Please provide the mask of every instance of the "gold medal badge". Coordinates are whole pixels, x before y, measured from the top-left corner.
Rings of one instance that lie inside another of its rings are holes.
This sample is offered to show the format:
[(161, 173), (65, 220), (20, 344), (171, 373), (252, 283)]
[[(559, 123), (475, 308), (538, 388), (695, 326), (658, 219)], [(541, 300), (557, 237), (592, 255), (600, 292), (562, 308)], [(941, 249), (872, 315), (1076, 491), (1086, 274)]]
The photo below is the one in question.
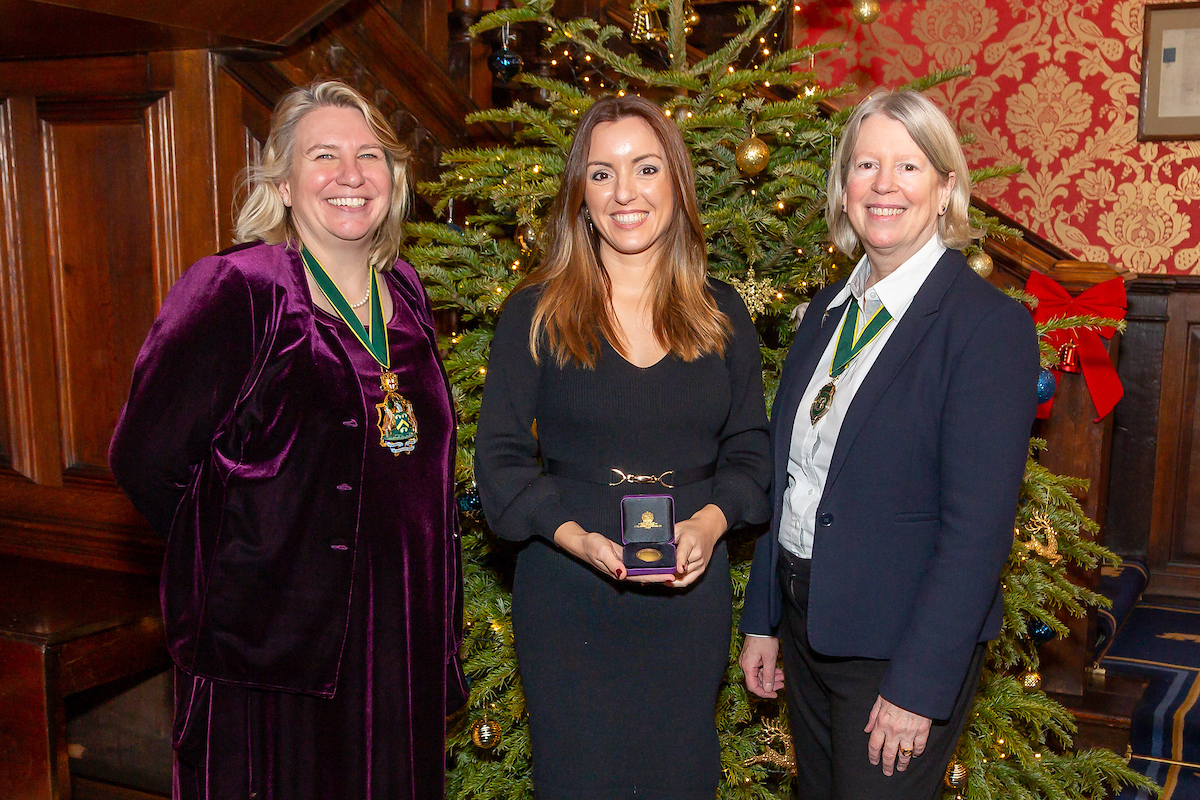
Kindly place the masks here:
[(367, 300), (370, 304), (370, 329), (365, 327), (337, 286), (317, 260), (306, 247), (302, 247), (301, 256), (315, 282), (350, 330), (381, 367), (380, 383), (384, 394), (382, 402), (377, 404), (380, 444), (396, 456), (414, 451), (417, 441), (417, 422), (412, 404), (398, 392), (399, 382), (397, 375), (390, 371), (390, 352), (387, 329), (383, 316), (378, 275), (374, 269), (370, 269)]
[(639, 549), (636, 553), (636, 557), (642, 561), (647, 562), (654, 562), (662, 559), (662, 554), (658, 549), (647, 547)]
[(859, 308), (856, 298), (851, 299), (839, 332), (830, 368), (830, 380), (817, 393), (810, 407), (810, 422), (814, 426), (831, 408), (836, 390), (836, 382), (848, 366), (867, 345), (877, 337), (882, 330), (893, 318), (882, 304), (860, 334), (858, 330)]
[(398, 393), (398, 378), (394, 373), (384, 372), (380, 379), (384, 395), (383, 402), (376, 404), (381, 446), (385, 447), (395, 456), (414, 451), (418, 439), (416, 417), (411, 402)]
[(818, 391), (810, 408), (810, 416), (811, 424), (815, 425), (828, 411), (831, 407), (836, 388), (834, 381), (830, 381)]

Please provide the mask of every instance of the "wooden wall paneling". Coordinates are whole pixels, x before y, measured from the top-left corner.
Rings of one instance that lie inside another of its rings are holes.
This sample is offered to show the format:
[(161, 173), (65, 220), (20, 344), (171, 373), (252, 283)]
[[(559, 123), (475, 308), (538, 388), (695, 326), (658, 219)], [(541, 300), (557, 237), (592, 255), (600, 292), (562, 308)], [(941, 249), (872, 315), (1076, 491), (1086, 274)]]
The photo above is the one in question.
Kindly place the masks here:
[(171, 141), (164, 144), (160, 157), (163, 166), (172, 168), (171, 180), (164, 181), (163, 190), (175, 192), (174, 203), (177, 223), (174, 262), (158, 264), (160, 279), (172, 284), (190, 264), (219, 250), (223, 242), (216, 165), (216, 142), (214, 129), (215, 79), (218, 67), (216, 56), (206, 51), (179, 51), (157, 56), (171, 59), (174, 79), (172, 90), (166, 99), (169, 103)]
[(68, 488), (52, 488), (17, 480), (7, 480), (0, 476), (0, 553), (135, 573), (157, 574), (161, 567), (163, 544), (110, 480), (82, 480), (72, 477)]
[[(4, 351), (2, 330), (4, 326), (0, 322), (0, 471), (12, 470), (10, 435), (8, 419), (8, 392), (5, 377), (8, 373)], [(0, 249), (3, 249), (3, 240), (2, 227), (0, 227)], [(0, 143), (0, 161), (4, 160), (3, 145)], [(3, 269), (0, 267), (0, 276), (2, 276)], [(0, 279), (0, 285), (4, 285), (2, 279)], [(4, 303), (0, 301), (0, 307)]]
[[(54, 0), (50, 5), (84, 10), (118, 18), (114, 25), (122, 19), (145, 22), (168, 29), (178, 29), (181, 34), (192, 33), (183, 40), (189, 42), (201, 39), (195, 34), (206, 33), (218, 39), (215, 43), (200, 46), (229, 46), (229, 40), (240, 43), (289, 44), (318, 24), (348, 0), (261, 0), (252, 4), (235, 0), (209, 0), (203, 3), (185, 2), (152, 2), (124, 0)], [(138, 50), (153, 49), (166, 50), (181, 46), (164, 31), (159, 35), (145, 42), (133, 41)], [(108, 26), (99, 29), (101, 33), (107, 32)]]
[(1127, 328), (1122, 337), (1118, 373), (1126, 393), (1114, 410), (1105, 545), (1123, 557), (1146, 558), (1148, 554), (1155, 482), (1155, 455), (1158, 433), (1161, 375), (1170, 284), (1158, 278), (1140, 278), (1128, 285)]
[(9, 145), (10, 140), (7, 107), (0, 104), (0, 289), (0, 372), (0, 471), (12, 470), (12, 450), (9, 419), (15, 412), (9, 401), (9, 372), (5, 351), (12, 337), (6, 334), (12, 327), (6, 324), (8, 317), (5, 299), (15, 297), (15, 288), (8, 280), (16, 274), (8, 266), (17, 260), (17, 242), (12, 242), (12, 235), (17, 229), (16, 221), (8, 217), (17, 208), (16, 204), (5, 199), (13, 195), (11, 188), (12, 156)]
[[(416, 41), (434, 62), (443, 70), (448, 69), (449, 23), (449, 10), (446, 0), (380, 0), (381, 6), (394, 21), (399, 26)], [(478, 0), (457, 0), (454, 4), (456, 8), (464, 5), (482, 7)]]
[[(314, 76), (292, 64), (286, 59), (268, 61), (245, 60), (230, 54), (218, 57), (217, 62), (221, 71), (225, 72), (269, 110), (273, 108), (283, 94), (294, 86), (306, 83)], [(269, 125), (263, 127), (262, 136), (265, 138)]]
[(156, 313), (156, 252), (163, 238), (171, 237), (172, 220), (156, 218), (151, 187), (151, 158), (147, 158), (153, 135), (145, 102), (45, 103), (40, 109), (46, 167), (51, 273), (53, 277), (56, 357), (60, 393), (62, 461), (68, 472), (79, 477), (106, 477), (108, 442), (127, 393), (134, 357)]
[(1189, 302), (1184, 361), (1182, 404), (1179, 414), (1179, 449), (1176, 461), (1176, 483), (1174, 495), (1174, 524), (1171, 535), (1168, 563), (1200, 566), (1200, 446), (1200, 420), (1197, 416), (1197, 393), (1200, 389), (1200, 317), (1193, 319), (1197, 303)]
[(224, 248), (233, 244), (234, 204), (244, 199), (243, 178), (245, 169), (258, 158), (261, 140), (265, 138), (269, 123), (270, 108), (263, 105), (259, 99), (244, 88), (236, 78), (224, 69), (214, 71), (214, 114), (215, 164), (219, 226), (219, 247)]
[(42, 145), (35, 99), (29, 96), (13, 96), (4, 101), (0, 122), (4, 151), (0, 200), (3, 205), (4, 248), (0, 264), (4, 291), (0, 293), (0, 314), (3, 318), (3, 338), (7, 424), (10, 438), (12, 469), (23, 478), (49, 487), (62, 485), (57, 384), (54, 353), (54, 332), (51, 314), (51, 290), (46, 237), (47, 213), (44, 187)]
[(1196, 397), (1200, 385), (1200, 295), (1176, 293), (1169, 298), (1163, 354), (1153, 512), (1150, 531), (1149, 558), (1152, 585), (1156, 594), (1200, 597), (1200, 504), (1188, 485), (1191, 479), (1200, 480), (1200, 451), (1193, 452), (1199, 439), (1195, 430), (1200, 420), (1195, 418)]
[[(247, 38), (220, 35), (202, 30), (146, 21), (139, 13), (146, 7), (146, 3), (118, 0), (121, 8), (113, 9), (117, 14), (98, 13), (100, 4), (87, 0), (74, 4), (81, 8), (67, 8), (61, 0), (3, 0), (4, 26), (0, 28), (0, 52), (7, 59), (46, 59), (108, 54), (141, 53), (188, 48), (221, 48), (263, 46)], [(207, 19), (224, 21), (222, 14), (208, 2), (202, 5), (209, 12)], [(160, 3), (162, 7), (195, 5), (186, 3)], [(243, 36), (250, 32), (243, 29), (238, 32)]]
[[(59, 761), (57, 742), (51, 742), (47, 730), (46, 720), (56, 712), (51, 699), (54, 693), (46, 691), (48, 678), (41, 652), (34, 644), (0, 638), (0, 673), (5, 677), (0, 683), (0, 718), (7, 722), (0, 730), (0, 765), (0, 796), (7, 798), (43, 798), (57, 796), (65, 779), (69, 785), (66, 758)], [(30, 702), (30, 698), (40, 698), (42, 703)]]
[(93, 96), (125, 96), (146, 92), (155, 87), (151, 85), (154, 75), (146, 55), (80, 58), (63, 61), (7, 61), (0, 64), (0, 96), (35, 96), (41, 99), (58, 99)]
[(473, 102), (480, 108), (489, 108), (493, 107), (492, 96), (493, 85), (496, 79), (492, 73), (487, 63), (492, 51), (491, 45), (479, 38), (470, 39), (470, 48), (469, 95)]
[(189, 263), (216, 250), (220, 244), (215, 179), (211, 77), (216, 59), (201, 50), (101, 59), (77, 59), (16, 65), (0, 62), (0, 88), (20, 88), (0, 104), (0, 246), (0, 365), (3, 369), (7, 443), (12, 469), (0, 472), (0, 552), (150, 574), (158, 570), (163, 545), (119, 491), (107, 471), (107, 448), (112, 428), (128, 390), (133, 362), (165, 291)]
[(151, 261), (145, 265), (154, 282), (153, 307), (158, 308), (170, 287), (182, 272), (183, 260), (180, 241), (175, 132), (172, 96), (169, 92), (145, 109), (142, 120), (145, 134), (144, 153), (147, 171), (145, 186), (149, 193), (146, 209), (149, 214), (148, 242), (151, 246)]

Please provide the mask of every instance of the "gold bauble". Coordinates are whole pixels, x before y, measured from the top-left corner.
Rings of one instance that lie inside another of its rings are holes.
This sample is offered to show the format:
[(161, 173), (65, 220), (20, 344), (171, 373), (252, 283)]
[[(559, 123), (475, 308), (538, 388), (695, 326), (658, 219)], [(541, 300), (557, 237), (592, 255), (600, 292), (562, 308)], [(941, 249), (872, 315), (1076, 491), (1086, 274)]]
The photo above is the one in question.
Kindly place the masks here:
[(471, 728), (471, 739), (476, 746), (486, 750), (496, 747), (501, 742), (502, 731), (499, 725), (493, 720), (484, 717), (474, 722)]
[(957, 789), (963, 787), (966, 782), (968, 771), (967, 766), (957, 759), (952, 759), (949, 763), (947, 767), (944, 779), (945, 783), (948, 787)]
[(1039, 689), (1041, 685), (1041, 677), (1039, 673), (1035, 671), (1030, 671), (1022, 674), (1020, 678), (1023, 688), (1028, 691), (1033, 691)]
[(875, 22), (879, 17), (881, 13), (881, 7), (878, 0), (854, 0), (852, 10), (852, 14), (855, 20), (865, 25)]
[(537, 244), (537, 231), (529, 224), (521, 223), (517, 228), (514, 237), (523, 252), (529, 253), (535, 249)]
[(737, 166), (743, 175), (750, 176), (756, 175), (765, 169), (769, 161), (770, 151), (766, 143), (757, 137), (752, 135), (743, 140), (738, 146), (735, 152)]
[(685, 36), (690, 35), (694, 29), (700, 22), (700, 17), (694, 6), (690, 0), (685, 0), (682, 10), (682, 14), (684, 23), (684, 30)]
[(987, 253), (981, 250), (977, 250), (970, 253), (967, 257), (967, 263), (980, 277), (987, 278), (990, 276), (993, 270), (993, 260)]

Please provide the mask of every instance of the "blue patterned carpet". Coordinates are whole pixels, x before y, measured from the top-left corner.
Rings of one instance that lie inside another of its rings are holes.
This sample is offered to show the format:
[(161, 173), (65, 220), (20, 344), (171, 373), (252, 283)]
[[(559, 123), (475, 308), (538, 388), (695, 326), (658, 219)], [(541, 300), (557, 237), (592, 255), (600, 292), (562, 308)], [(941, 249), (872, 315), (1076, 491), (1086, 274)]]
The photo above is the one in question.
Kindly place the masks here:
[[(1108, 646), (1101, 663), (1107, 671), (1140, 677), (1151, 682), (1134, 716), (1131, 733), (1131, 743), (1134, 757), (1130, 765), (1163, 786), (1162, 800), (1200, 800), (1200, 626), (1200, 610), (1159, 605), (1137, 604)], [(1128, 790), (1120, 796), (1121, 800), (1145, 800), (1147, 793)], [(1180, 762), (1184, 765), (1150, 760), (1144, 757)]]

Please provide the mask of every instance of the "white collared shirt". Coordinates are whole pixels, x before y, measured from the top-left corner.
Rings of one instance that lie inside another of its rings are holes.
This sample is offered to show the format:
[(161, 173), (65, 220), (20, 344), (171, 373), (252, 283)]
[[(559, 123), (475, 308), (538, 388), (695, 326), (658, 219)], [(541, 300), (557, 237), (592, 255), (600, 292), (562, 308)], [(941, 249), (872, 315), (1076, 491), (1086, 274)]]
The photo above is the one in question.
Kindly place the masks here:
[(779, 533), (781, 546), (801, 558), (812, 558), (817, 509), (822, 496), (840, 429), (856, 393), (920, 288), (947, 249), (936, 234), (922, 248), (893, 272), (870, 288), (865, 288), (871, 271), (867, 258), (863, 257), (853, 271), (845, 287), (833, 298), (825, 309), (810, 308), (807, 313), (823, 313), (844, 303), (853, 295), (860, 305), (859, 332), (882, 304), (893, 319), (851, 362), (839, 378), (831, 406), (815, 425), (811, 424), (809, 410), (819, 390), (831, 380), (830, 371), (840, 329), (835, 330), (801, 399), (792, 432), (788, 466), (788, 487), (785, 494)]

